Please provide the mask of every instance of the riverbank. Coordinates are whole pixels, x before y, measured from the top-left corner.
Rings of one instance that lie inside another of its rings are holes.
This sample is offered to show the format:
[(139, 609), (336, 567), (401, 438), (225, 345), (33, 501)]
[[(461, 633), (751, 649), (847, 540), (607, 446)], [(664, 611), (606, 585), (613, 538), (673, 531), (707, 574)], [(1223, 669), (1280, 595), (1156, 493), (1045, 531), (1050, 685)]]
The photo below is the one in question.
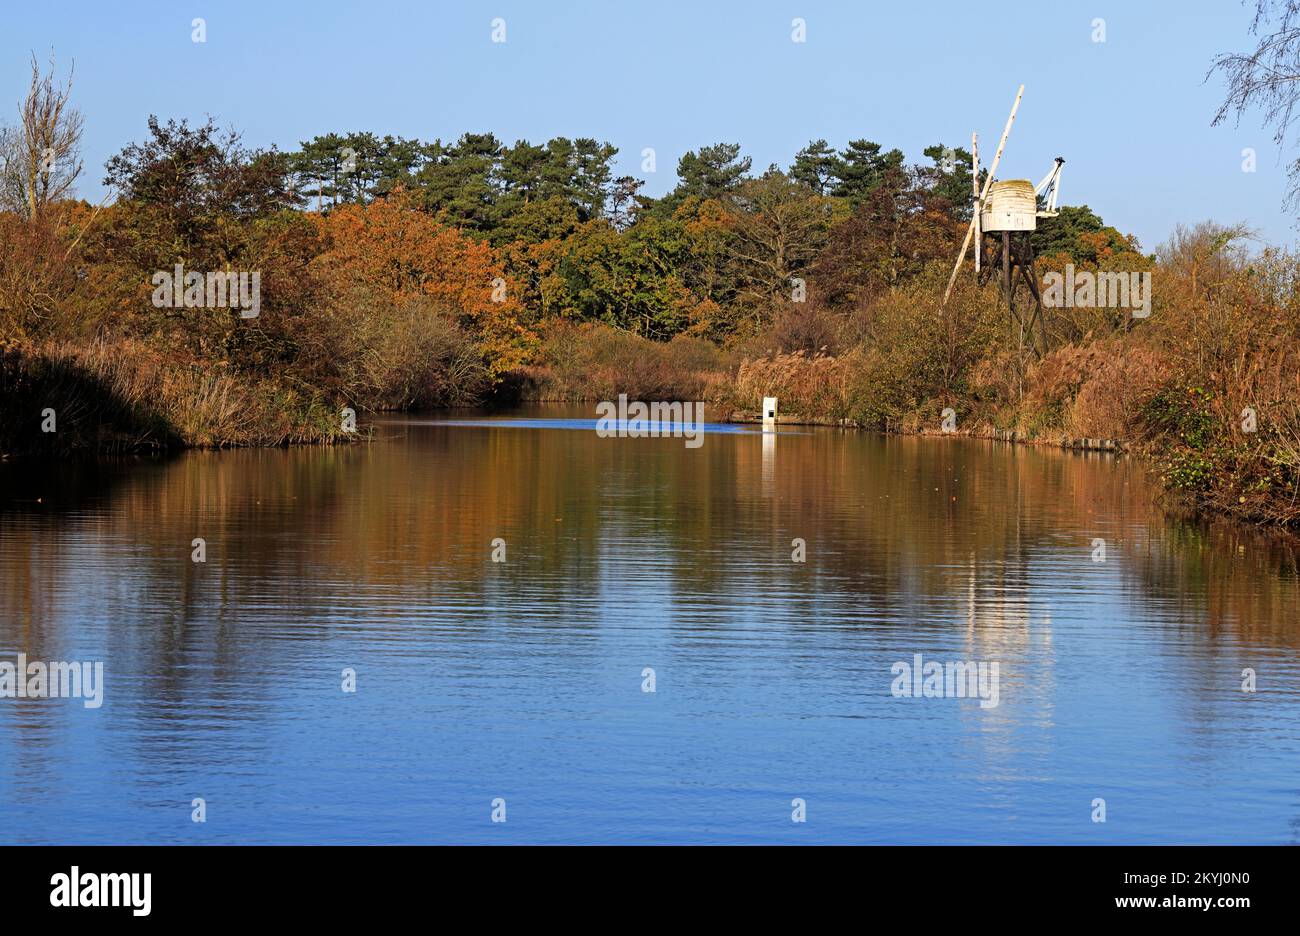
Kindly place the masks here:
[[(642, 400), (699, 399), (731, 419), (757, 419), (756, 407), (764, 396), (778, 397), (781, 421), (909, 434), (952, 434), (1083, 451), (1126, 452), (1143, 458), (1164, 484), (1168, 500), (1193, 513), (1293, 529), (1300, 527), (1300, 411), (1300, 372), (1285, 316), (1270, 319), (1256, 302), (1254, 318), (1244, 317), (1218, 293), (1213, 307), (1215, 328), (1168, 320), (1141, 331), (1079, 337), (1035, 359), (1019, 362), (991, 341), (966, 355), (955, 369), (943, 373), (944, 346), (930, 341), (908, 343), (903, 329), (869, 342), (838, 336), (817, 350), (762, 351), (781, 336), (768, 334), (726, 348), (691, 339), (652, 342), (596, 325), (558, 327), (541, 345), (540, 363), (516, 375), (513, 392), (524, 401), (593, 402), (623, 394)], [(921, 326), (936, 307), (920, 303), (912, 307)], [(1198, 337), (1192, 343), (1179, 338), (1187, 330)]]
[[(700, 400), (735, 421), (758, 421), (756, 406), (764, 395), (778, 397), (781, 421), (905, 434), (949, 434), (1082, 451), (1128, 452), (1146, 461), (1181, 511), (1291, 529), (1300, 527), (1297, 481), (1300, 458), (1300, 419), (1287, 396), (1294, 360), (1285, 353), (1263, 361), (1243, 351), (1234, 369), (1206, 372), (1194, 360), (1136, 337), (1110, 337), (1062, 346), (1025, 367), (1022, 379), (996, 354), (966, 362), (963, 378), (950, 389), (920, 367), (898, 367), (871, 347), (752, 354), (760, 340), (726, 346), (686, 335), (661, 343), (597, 324), (561, 324), (547, 329), (531, 364), (505, 372), (493, 384), (473, 368), (474, 350), (449, 322), (415, 351), (400, 381), (386, 373), (371, 394), (355, 401), (360, 433), (346, 430), (340, 407), (320, 393), (219, 363), (207, 363), (139, 341), (11, 346), (0, 352), (0, 457), (152, 452), (179, 449), (348, 443), (365, 437), (368, 414), (406, 409), (415, 401), (444, 403), (449, 391), (422, 392), (421, 385), (457, 388), (459, 402), (492, 405), (545, 401), (593, 403), (623, 394), (642, 400)], [(468, 371), (476, 382), (472, 387), (456, 375)]]
[[(1066, 436), (1036, 438), (1017, 430), (1001, 430), (986, 426), (973, 429), (923, 429), (904, 434), (949, 436), (1053, 447), (1074, 451), (1099, 452), (1122, 454), (1127, 450), (1123, 440), (1092, 438), (1073, 438)], [(827, 427), (871, 431), (850, 420), (837, 420), (789, 414), (778, 416), (778, 422), (783, 425)], [(764, 421), (760, 411), (734, 411), (726, 417), (725, 422), (759, 424)]]
[(0, 457), (47, 455), (61, 456), (159, 452), (187, 448), (268, 447), (292, 444), (329, 444), (353, 441), (358, 434), (345, 431), (338, 411), (321, 400), (268, 380), (251, 380), (221, 367), (180, 359), (166, 359), (154, 349), (129, 341), (110, 345), (51, 345), (0, 350), (0, 398), (4, 414), (0, 424)]

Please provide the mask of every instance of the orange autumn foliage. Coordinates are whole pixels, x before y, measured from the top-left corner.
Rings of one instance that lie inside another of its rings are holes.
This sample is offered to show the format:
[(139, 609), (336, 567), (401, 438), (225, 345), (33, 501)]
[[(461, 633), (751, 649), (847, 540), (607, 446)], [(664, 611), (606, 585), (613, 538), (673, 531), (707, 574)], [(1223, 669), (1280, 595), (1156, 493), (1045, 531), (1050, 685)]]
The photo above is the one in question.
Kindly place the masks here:
[(491, 246), (438, 222), (400, 193), (365, 205), (347, 203), (315, 217), (324, 249), (312, 262), (334, 296), (342, 298), (359, 290), (398, 306), (417, 299), (432, 300), (475, 336), (493, 374), (498, 374), (523, 364), (537, 337), (523, 324), (518, 286), (507, 277), (504, 264)]

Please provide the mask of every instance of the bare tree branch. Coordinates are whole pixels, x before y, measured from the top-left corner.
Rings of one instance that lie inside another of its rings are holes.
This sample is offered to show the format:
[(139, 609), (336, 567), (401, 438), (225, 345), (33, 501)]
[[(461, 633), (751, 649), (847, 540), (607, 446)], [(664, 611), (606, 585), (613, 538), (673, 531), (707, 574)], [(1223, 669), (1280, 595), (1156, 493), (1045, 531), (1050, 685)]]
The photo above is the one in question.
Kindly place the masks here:
[[(1262, 111), (1264, 127), (1273, 127), (1273, 140), (1280, 147), (1285, 147), (1297, 117), (1297, 108), (1300, 104), (1300, 0), (1255, 0), (1256, 8), (1250, 29), (1251, 34), (1260, 37), (1256, 49), (1250, 53), (1228, 53), (1217, 56), (1206, 75), (1207, 81), (1217, 73), (1223, 76), (1227, 84), (1227, 93), (1211, 124), (1216, 127), (1231, 118), (1237, 126), (1248, 111)], [(1293, 162), (1289, 171), (1290, 185), (1287, 196), (1287, 206), (1300, 206), (1300, 160)]]

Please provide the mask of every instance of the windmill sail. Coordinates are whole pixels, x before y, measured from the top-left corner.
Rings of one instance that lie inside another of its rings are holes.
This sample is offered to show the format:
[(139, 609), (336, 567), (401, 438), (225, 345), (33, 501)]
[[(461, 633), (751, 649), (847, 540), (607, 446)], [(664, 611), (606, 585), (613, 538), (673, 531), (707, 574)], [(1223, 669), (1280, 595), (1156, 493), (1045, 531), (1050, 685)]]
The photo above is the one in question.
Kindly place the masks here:
[[(980, 198), (981, 205), (987, 196), (1019, 106), (1024, 90), (1022, 83), (1019, 88), (988, 173)], [(942, 304), (946, 305), (973, 235), (979, 227), (979, 212), (977, 208), (968, 228), (961, 247), (958, 258), (944, 294)], [(978, 178), (978, 165), (975, 177)], [(979, 247), (977, 243), (977, 257)]]

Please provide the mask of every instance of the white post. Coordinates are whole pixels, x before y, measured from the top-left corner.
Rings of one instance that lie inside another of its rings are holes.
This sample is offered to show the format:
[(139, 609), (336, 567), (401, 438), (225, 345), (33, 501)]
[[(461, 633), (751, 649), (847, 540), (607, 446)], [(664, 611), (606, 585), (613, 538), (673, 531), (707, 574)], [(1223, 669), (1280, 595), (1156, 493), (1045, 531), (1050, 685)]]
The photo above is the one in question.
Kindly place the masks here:
[(775, 431), (777, 414), (777, 397), (763, 397), (762, 416), (763, 430), (766, 432), (771, 431)]

